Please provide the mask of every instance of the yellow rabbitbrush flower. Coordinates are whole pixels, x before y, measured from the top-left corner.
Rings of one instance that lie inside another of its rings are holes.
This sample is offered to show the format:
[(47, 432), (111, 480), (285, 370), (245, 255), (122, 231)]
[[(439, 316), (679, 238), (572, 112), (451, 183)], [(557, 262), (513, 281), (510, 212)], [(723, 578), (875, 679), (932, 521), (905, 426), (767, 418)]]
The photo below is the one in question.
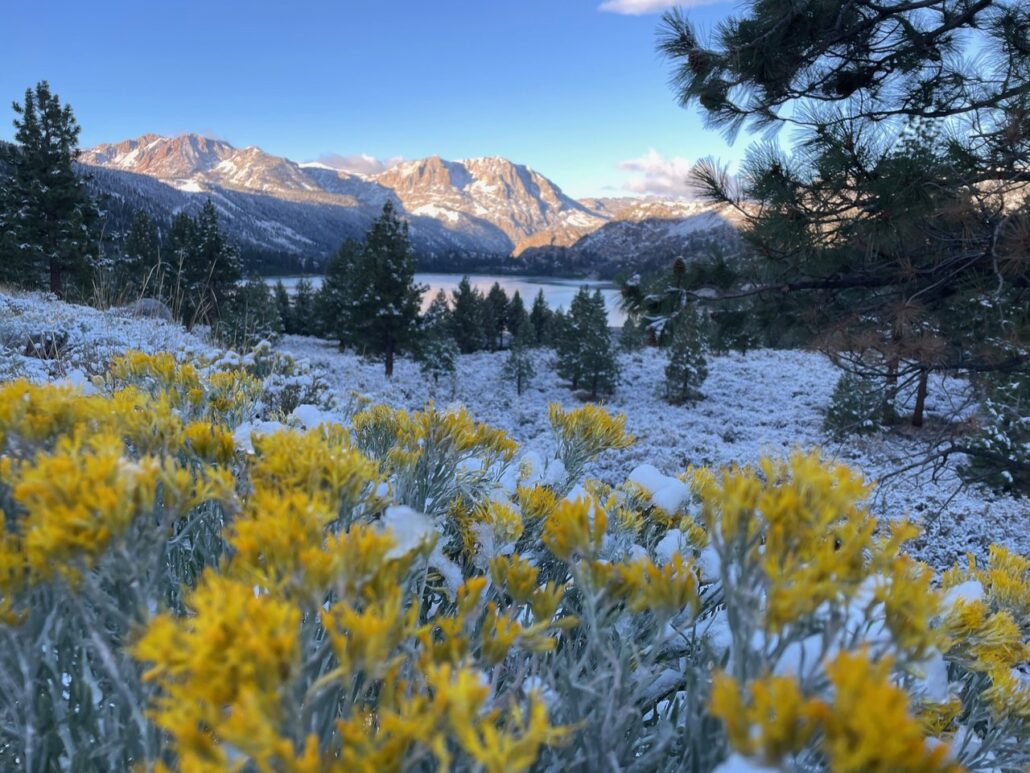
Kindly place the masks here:
[(776, 633), (785, 625), (799, 621), (827, 602), (840, 603), (851, 597), (875, 569), (890, 570), (899, 544), (913, 532), (903, 523), (892, 538), (876, 539), (877, 522), (862, 505), (870, 490), (859, 474), (842, 465), (825, 464), (817, 453), (795, 453), (782, 463), (763, 458), (759, 468), (733, 468), (723, 473), (720, 484), (706, 486), (703, 495), (704, 520), (722, 553), (761, 569), (768, 596), (764, 621), (769, 630)]
[(717, 672), (713, 679), (710, 706), (713, 715), (722, 721), (733, 749), (746, 756), (758, 756), (765, 764), (776, 764), (803, 750), (817, 732), (821, 708), (819, 703), (804, 696), (795, 679), (787, 677), (767, 676), (751, 681), (747, 686), (747, 696), (733, 678), (723, 672)]
[(649, 611), (663, 617), (673, 617), (688, 608), (696, 612), (700, 603), (697, 571), (693, 562), (676, 552), (664, 566), (657, 565), (646, 556), (627, 563), (612, 565), (617, 595), (627, 598), (630, 610), (637, 613)]
[(173, 737), (179, 764), (185, 770), (214, 765), (227, 768), (234, 757), (241, 752), (268, 769), (276, 767), (274, 760), (293, 755), (293, 743), (286, 741), (284, 707), (286, 688), (299, 667), (300, 652), (297, 635), (301, 619), (300, 609), (286, 601), (255, 592), (249, 585), (208, 571), (188, 600), (193, 614), (184, 618), (165, 614), (155, 617), (133, 649), (134, 657), (150, 665), (143, 679), (159, 683), (160, 691), (153, 714), (156, 723)]
[(156, 460), (144, 457), (137, 461), (125, 459), (122, 441), (111, 436), (97, 436), (84, 445), (68, 440), (59, 442), (53, 454), (39, 454), (33, 463), (23, 463), (17, 471), (12, 498), (23, 512), (17, 520), (28, 568), (35, 576), (48, 579), (58, 575), (75, 582), (82, 566), (89, 567), (107, 548), (110, 542), (126, 531), (137, 516), (153, 509), (160, 466)]
[(549, 421), (559, 440), (559, 445), (574, 446), (583, 449), (584, 454), (593, 457), (607, 450), (627, 448), (635, 441), (634, 437), (625, 431), (626, 417), (622, 415), (612, 416), (598, 406), (589, 404), (566, 412), (559, 404), (553, 403), (548, 406)]
[(363, 503), (373, 507), (378, 503), (374, 492), (381, 481), (378, 465), (351, 446), (349, 436), (344, 428), (336, 426), (324, 426), (319, 429), (304, 433), (291, 430), (255, 437), (254, 442), (255, 454), (249, 458), (249, 474), (253, 488), (281, 495), (296, 491), (304, 492), (310, 496), (323, 498), (327, 506), (339, 514), (351, 513)]
[(908, 694), (891, 682), (892, 660), (886, 658), (877, 663), (871, 662), (866, 651), (842, 652), (825, 668), (834, 688), (832, 702), (824, 702), (820, 723), (823, 733), (821, 744), (831, 769), (842, 773), (876, 771), (887, 773), (929, 773), (933, 771), (962, 771), (962, 766), (950, 759), (947, 744), (930, 744), (924, 736), (920, 722), (910, 713)]
[(713, 679), (710, 709), (724, 724), (732, 748), (742, 754), (759, 758), (765, 765), (789, 764), (794, 756), (807, 750), (813, 742), (823, 755), (828, 769), (845, 773), (959, 772), (964, 768), (949, 758), (948, 745), (930, 742), (924, 735), (923, 724), (910, 712), (908, 693), (891, 682), (892, 661), (888, 658), (874, 664), (866, 651), (842, 652), (824, 667), (833, 689), (830, 698), (805, 695), (794, 677), (766, 676), (748, 682), (745, 690), (728, 674), (718, 672)]
[(594, 497), (585, 496), (572, 500), (562, 500), (545, 519), (542, 535), (543, 544), (558, 558), (567, 562), (577, 556), (588, 558), (596, 556), (601, 547), (607, 526), (607, 516)]

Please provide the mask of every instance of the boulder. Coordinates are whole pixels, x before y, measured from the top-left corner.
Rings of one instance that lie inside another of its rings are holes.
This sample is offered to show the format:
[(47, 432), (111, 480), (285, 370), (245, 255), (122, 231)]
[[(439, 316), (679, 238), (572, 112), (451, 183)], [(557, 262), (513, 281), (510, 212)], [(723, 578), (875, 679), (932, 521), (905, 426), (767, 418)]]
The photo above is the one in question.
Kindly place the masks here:
[(157, 319), (169, 322), (173, 321), (174, 317), (168, 306), (159, 300), (151, 298), (143, 298), (128, 305), (119, 308), (115, 311), (120, 315), (135, 318), (140, 318)]

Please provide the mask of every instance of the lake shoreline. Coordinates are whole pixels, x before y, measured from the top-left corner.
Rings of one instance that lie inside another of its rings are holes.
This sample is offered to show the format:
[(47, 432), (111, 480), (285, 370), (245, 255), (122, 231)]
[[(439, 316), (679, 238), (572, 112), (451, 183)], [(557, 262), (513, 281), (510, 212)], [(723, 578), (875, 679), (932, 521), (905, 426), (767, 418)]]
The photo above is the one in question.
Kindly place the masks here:
[[(425, 288), (422, 300), (422, 309), (427, 308), (433, 297), (442, 289), (449, 297), (463, 277), (468, 277), (473, 286), (485, 295), (496, 281), (510, 298), (518, 291), (528, 311), (539, 292), (543, 292), (545, 301), (552, 310), (563, 309), (567, 311), (575, 294), (582, 287), (600, 291), (604, 298), (610, 326), (618, 329), (626, 319), (621, 307), (621, 295), (619, 287), (610, 280), (549, 276), (477, 273), (417, 272), (414, 281)], [(324, 275), (317, 274), (291, 275), (261, 277), (270, 287), (281, 281), (291, 294), (297, 283), (304, 279), (308, 280), (316, 291), (321, 285)]]

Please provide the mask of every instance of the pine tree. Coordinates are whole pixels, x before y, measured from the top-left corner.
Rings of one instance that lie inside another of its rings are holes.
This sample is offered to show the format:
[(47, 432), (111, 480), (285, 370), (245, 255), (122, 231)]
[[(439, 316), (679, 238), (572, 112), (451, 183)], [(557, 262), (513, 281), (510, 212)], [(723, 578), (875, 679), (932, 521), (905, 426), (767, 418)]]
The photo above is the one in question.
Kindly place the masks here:
[(842, 4), (818, 1), (750, 0), (704, 41), (681, 11), (667, 13), (660, 48), (672, 61), (679, 103), (699, 105), (708, 123), (735, 137), (743, 128), (773, 137), (777, 129), (792, 128), (790, 149), (769, 141), (754, 145), (735, 176), (711, 159), (696, 168), (694, 180), (708, 199), (736, 210), (753, 257), (732, 268), (734, 291), (696, 299), (713, 304), (748, 302), (747, 317), (767, 342), (811, 343), (830, 353), (843, 366), (877, 379), (890, 404), (901, 384), (915, 384), (911, 424), (923, 424), (931, 372), (971, 376), (1015, 373), (1030, 366), (1030, 354), (1023, 343), (1030, 337), (1030, 286), (1025, 269), (1030, 218), (1026, 160), (1030, 155), (1030, 16), (1023, 0), (970, 3), (966, 0), (928, 0), (922, 3)]
[(156, 223), (141, 209), (135, 215), (125, 240), (124, 252), (125, 258), (125, 274), (121, 279), (128, 294), (152, 297), (161, 297), (163, 282), (161, 263), (160, 234)]
[[(518, 290), (516, 290), (513, 295), (506, 311), (506, 327), (513, 339), (522, 331), (523, 326), (529, 324), (529, 316), (525, 308), (524, 303)], [(535, 329), (531, 328), (526, 331), (529, 337), (524, 343), (528, 346), (535, 343)]]
[(339, 340), (341, 348), (351, 343), (348, 332), (352, 330), (351, 319), (352, 311), (350, 293), (351, 284), (361, 262), (362, 244), (352, 239), (347, 239), (328, 259), (322, 284), (316, 299), (317, 314), (322, 335)]
[(235, 288), (223, 297), (220, 317), (215, 320), (212, 328), (219, 341), (226, 346), (242, 351), (247, 351), (263, 340), (275, 342), (283, 331), (280, 313), (272, 292), (265, 281), (257, 276), (252, 276), (241, 286)]
[(452, 335), (451, 314), (446, 293), (440, 288), (430, 303), (420, 320), (420, 328), (418, 352), (418, 358), (423, 376), (432, 381), (434, 387), (438, 385), (441, 378), (452, 377), (452, 392), (455, 385), (453, 379), (457, 368), (458, 347)]
[(226, 300), (233, 292), (242, 274), (242, 268), (238, 250), (230, 243), (220, 229), (217, 212), (211, 200), (207, 199), (196, 221), (196, 232), (195, 259), (203, 277), (200, 282), (201, 296), (209, 312), (210, 318), (217, 319)]
[(47, 288), (60, 297), (71, 296), (84, 297), (91, 286), (94, 268), (101, 254), (96, 232), (98, 213), (74, 167), (80, 129), (69, 105), (63, 106), (46, 81), (42, 81), (33, 89), (26, 90), (23, 104), (14, 103), (15, 145), (4, 146), (4, 165), (9, 171), (0, 200), (0, 230), (5, 232), (8, 249), (0, 258), (0, 280), (28, 288)]
[(453, 293), (453, 306), (451, 316), (452, 334), (462, 354), (467, 354), (483, 349), (486, 341), (486, 334), (484, 329), (483, 312), (484, 303), (481, 294), (472, 286), (468, 276), (464, 276)]
[(677, 315), (672, 325), (673, 330), (668, 350), (668, 361), (665, 371), (665, 384), (666, 398), (669, 402), (677, 404), (700, 399), (702, 395), (699, 389), (708, 376), (707, 359), (708, 347), (703, 325), (699, 316), (693, 307), (686, 307)]
[(503, 369), (503, 375), (515, 383), (517, 394), (521, 395), (534, 375), (535, 371), (529, 349), (534, 337), (534, 331), (527, 318), (517, 330), (513, 337), (511, 347)]
[(216, 323), (221, 314), (222, 306), (234, 291), (241, 276), (241, 264), (239, 252), (219, 229), (217, 210), (209, 198), (195, 219), (183, 212), (176, 216), (169, 231), (170, 279), (169, 297), (173, 313), (190, 328), (195, 324), (205, 322)]
[(509, 298), (499, 283), (495, 281), (486, 296), (484, 307), (484, 326), (490, 349), (495, 351), (502, 348), (504, 331), (507, 323), (509, 307)]
[(180, 320), (192, 319), (195, 305), (195, 289), (191, 284), (192, 277), (193, 255), (196, 239), (196, 222), (185, 212), (180, 212), (173, 220), (169, 231), (167, 251), (170, 259), (169, 274), (168, 301), (175, 317)]
[(534, 342), (536, 346), (542, 346), (548, 343), (549, 338), (552, 313), (548, 306), (544, 297), (543, 290), (540, 290), (534, 300), (529, 316), (534, 332)]
[(318, 335), (318, 315), (316, 311), (315, 293), (311, 281), (304, 276), (297, 283), (292, 300), (290, 314), (295, 334), (300, 335)]
[[(349, 343), (362, 352), (383, 357), (386, 377), (392, 377), (396, 354), (413, 344), (417, 330), (417, 318), (423, 289), (414, 283), (415, 260), (408, 233), (407, 223), (398, 217), (391, 201), (386, 201), (380, 216), (374, 221), (366, 237), (365, 244), (356, 249), (346, 243), (330, 262), (333, 274), (329, 290), (330, 304), (337, 316), (331, 325), (343, 345)], [(330, 285), (330, 273), (328, 268), (325, 287)]]
[(631, 316), (627, 316), (620, 333), (620, 346), (627, 351), (635, 351), (644, 347), (646, 343), (646, 333), (642, 326), (637, 324)]
[(441, 331), (451, 335), (452, 315), (446, 293), (443, 289), (439, 289), (422, 316), (421, 323), (423, 330)]
[(288, 292), (282, 280), (278, 280), (275, 285), (274, 290), (274, 301), (280, 318), (281, 326), (284, 333), (291, 334), (296, 333), (296, 329), (291, 304), (291, 300)]
[(604, 300), (600, 290), (595, 290), (593, 296), (586, 287), (582, 287), (573, 299), (568, 317), (557, 342), (558, 356), (558, 374), (571, 382), (573, 389), (585, 388), (589, 391), (591, 399), (595, 399), (601, 394), (609, 394), (614, 391), (618, 378), (618, 364), (613, 351)]

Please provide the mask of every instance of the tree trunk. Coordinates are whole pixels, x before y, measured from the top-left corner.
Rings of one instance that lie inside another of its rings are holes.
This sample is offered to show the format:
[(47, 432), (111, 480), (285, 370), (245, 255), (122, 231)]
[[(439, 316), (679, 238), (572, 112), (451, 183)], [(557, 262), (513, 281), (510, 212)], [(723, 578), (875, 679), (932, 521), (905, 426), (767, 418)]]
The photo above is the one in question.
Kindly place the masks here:
[(923, 426), (925, 403), (927, 395), (928, 377), (929, 370), (923, 367), (920, 371), (917, 389), (916, 400), (911, 422), (912, 426), (919, 427)]
[(394, 362), (394, 341), (389, 341), (386, 348), (385, 372), (386, 378), (391, 378), (393, 374)]
[(59, 298), (63, 298), (62, 278), (60, 264), (56, 258), (52, 258), (49, 262), (50, 290), (54, 294)]

